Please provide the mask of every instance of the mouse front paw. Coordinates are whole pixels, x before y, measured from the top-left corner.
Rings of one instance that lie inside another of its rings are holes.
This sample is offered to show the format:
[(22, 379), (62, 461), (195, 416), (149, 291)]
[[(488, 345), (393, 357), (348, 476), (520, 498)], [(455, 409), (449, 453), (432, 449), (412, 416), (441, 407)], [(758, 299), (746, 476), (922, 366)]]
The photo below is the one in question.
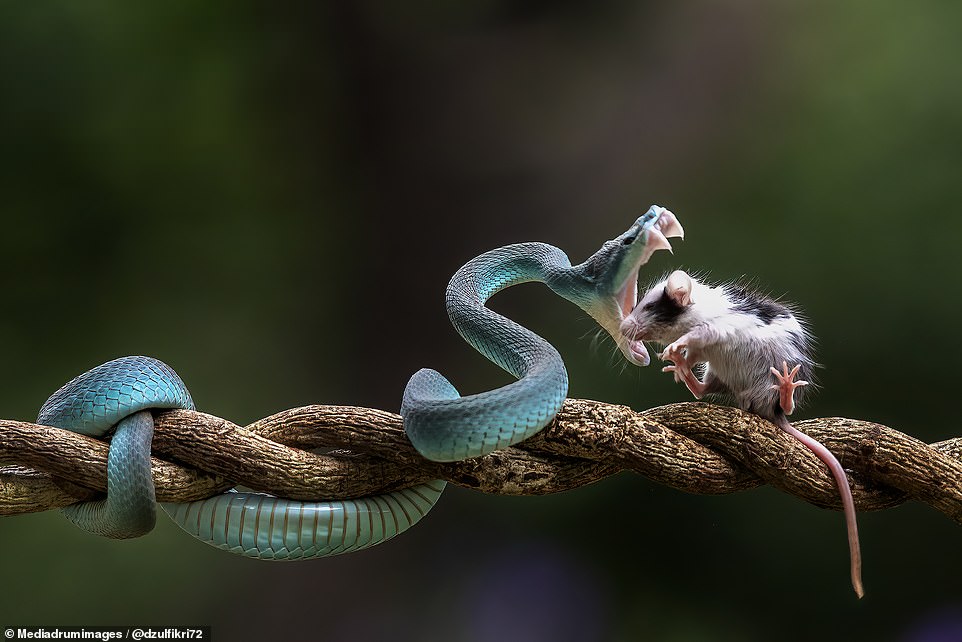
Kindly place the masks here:
[(679, 367), (674, 365), (670, 365), (662, 368), (662, 372), (667, 373), (673, 373), (675, 383), (683, 382), (683, 374)]
[(681, 340), (678, 340), (666, 346), (660, 355), (661, 360), (674, 362), (676, 365), (687, 364), (686, 351), (687, 353), (687, 344)]
[(661, 360), (671, 361), (672, 365), (664, 367), (661, 371), (672, 373), (676, 383), (683, 382), (697, 399), (701, 399), (705, 393), (705, 386), (692, 371), (693, 363), (689, 358), (687, 343), (679, 340), (667, 346), (660, 356)]

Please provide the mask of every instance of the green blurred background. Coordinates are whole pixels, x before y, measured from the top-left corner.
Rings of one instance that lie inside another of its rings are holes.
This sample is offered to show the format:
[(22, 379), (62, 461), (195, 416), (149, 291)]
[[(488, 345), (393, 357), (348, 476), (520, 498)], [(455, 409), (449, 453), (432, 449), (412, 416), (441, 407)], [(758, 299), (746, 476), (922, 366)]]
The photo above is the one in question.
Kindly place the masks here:
[[(676, 211), (689, 237), (650, 263), (647, 277), (677, 266), (710, 271), (720, 280), (745, 276), (803, 306), (820, 340), (822, 391), (798, 416), (841, 415), (879, 421), (930, 441), (961, 435), (956, 416), (959, 298), (962, 173), (962, 4), (941, 2), (527, 2), (472, 0), (455, 3), (329, 2), (306, 5), (179, 1), (142, 5), (108, 2), (4, 3), (0, 11), (0, 256), (3, 418), (32, 419), (46, 396), (74, 374), (114, 356), (143, 353), (165, 359), (186, 379), (200, 408), (242, 424), (288, 407), (326, 402), (396, 409), (408, 375), (427, 365), (447, 374), (464, 393), (500, 386), (507, 378), (463, 343), (449, 326), (442, 303), (446, 281), (462, 262), (494, 246), (526, 240), (551, 241), (580, 261), (655, 202)], [(115, 543), (83, 534), (55, 513), (0, 520), (0, 624), (212, 624), (216, 640), (659, 640), (962, 639), (962, 580), (958, 525), (917, 503), (860, 517), (867, 597), (859, 603), (851, 593), (842, 517), (765, 488), (732, 496), (692, 497), (626, 474), (577, 491), (544, 498), (491, 497), (452, 487), (425, 522), (385, 547), (325, 561), (273, 564), (239, 559), (193, 541), (165, 519), (144, 539)], [(594, 345), (590, 319), (533, 284), (499, 295), (492, 305), (558, 345), (570, 369), (571, 395), (645, 407), (689, 398), (656, 368), (624, 367), (609, 344)]]

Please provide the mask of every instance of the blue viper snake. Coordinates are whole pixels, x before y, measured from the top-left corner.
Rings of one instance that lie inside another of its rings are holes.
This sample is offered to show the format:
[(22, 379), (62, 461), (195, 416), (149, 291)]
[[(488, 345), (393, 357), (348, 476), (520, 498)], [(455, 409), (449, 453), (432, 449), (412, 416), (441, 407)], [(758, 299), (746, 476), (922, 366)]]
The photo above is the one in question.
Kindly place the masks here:
[[(573, 266), (560, 249), (543, 243), (522, 243), (498, 248), (472, 259), (453, 276), (447, 288), (446, 304), (453, 326), (469, 344), (519, 380), (497, 389), (464, 397), (437, 371), (422, 369), (411, 378), (404, 392), (401, 411), (407, 435), (421, 454), (435, 461), (453, 461), (480, 456), (527, 439), (552, 421), (567, 395), (568, 376), (559, 353), (543, 338), (485, 307), (486, 300), (502, 289), (525, 282), (538, 281), (587, 312), (614, 339), (628, 361), (644, 367), (651, 360), (642, 342), (625, 339), (618, 327), (636, 303), (638, 271), (656, 249), (671, 249), (666, 237), (682, 236), (682, 229), (672, 212), (654, 205), (624, 233), (606, 243), (583, 263)], [(151, 409), (195, 408), (191, 397), (181, 378), (166, 364), (150, 357), (134, 356), (114, 359), (76, 377), (51, 395), (41, 408), (37, 423), (109, 440), (107, 497), (65, 507), (62, 512), (77, 526), (96, 534), (117, 539), (144, 535), (155, 526), (157, 505), (150, 467), (150, 448), (154, 425)], [(353, 499), (294, 501), (259, 493), (230, 491), (201, 501), (160, 504), (177, 525), (207, 544), (244, 556), (274, 560), (314, 558), (364, 549), (389, 539), (413, 526), (434, 506), (446, 483), (437, 480), (392, 492)]]

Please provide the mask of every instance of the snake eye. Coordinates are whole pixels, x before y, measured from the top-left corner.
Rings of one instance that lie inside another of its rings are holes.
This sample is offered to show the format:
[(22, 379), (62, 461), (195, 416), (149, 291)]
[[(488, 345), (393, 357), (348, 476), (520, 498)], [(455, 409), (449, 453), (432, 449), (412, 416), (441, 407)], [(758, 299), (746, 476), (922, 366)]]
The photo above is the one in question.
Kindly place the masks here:
[(627, 246), (633, 244), (637, 238), (637, 234), (633, 234), (624, 238), (622, 241), (622, 246)]

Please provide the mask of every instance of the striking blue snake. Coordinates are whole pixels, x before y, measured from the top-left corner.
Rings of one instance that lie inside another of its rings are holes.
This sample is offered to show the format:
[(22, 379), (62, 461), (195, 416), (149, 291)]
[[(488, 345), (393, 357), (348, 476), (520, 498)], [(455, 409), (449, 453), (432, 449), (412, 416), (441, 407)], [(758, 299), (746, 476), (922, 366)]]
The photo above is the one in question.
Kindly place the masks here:
[[(401, 412), (410, 441), (429, 460), (452, 461), (483, 455), (526, 439), (551, 422), (567, 395), (568, 378), (561, 356), (546, 340), (485, 307), (486, 300), (502, 289), (524, 282), (540, 281), (590, 314), (616, 341), (626, 358), (637, 365), (648, 365), (649, 357), (643, 343), (626, 339), (619, 330), (620, 323), (636, 303), (638, 270), (657, 249), (671, 249), (666, 237), (683, 235), (674, 214), (654, 205), (623, 234), (607, 242), (586, 261), (573, 267), (562, 250), (543, 243), (524, 243), (502, 247), (473, 258), (452, 277), (446, 292), (447, 311), (456, 330), (480, 352), (519, 380), (495, 390), (464, 397), (438, 372), (426, 368), (413, 375), (405, 389)], [(150, 466), (150, 448), (154, 425), (150, 409), (195, 408), (184, 382), (169, 366), (151, 357), (133, 356), (109, 361), (71, 380), (44, 402), (36, 422), (96, 437), (111, 436), (108, 457), (108, 490), (106, 498), (67, 506), (62, 512), (76, 525), (95, 534), (115, 538), (137, 537), (151, 531), (156, 521), (156, 501)], [(224, 550), (254, 558), (277, 560), (313, 558), (359, 550), (386, 541), (417, 523), (434, 506), (446, 483), (439, 480), (396, 491), (362, 498), (308, 502), (288, 500), (263, 494), (230, 491), (201, 501), (160, 504), (176, 524), (200, 540)]]

